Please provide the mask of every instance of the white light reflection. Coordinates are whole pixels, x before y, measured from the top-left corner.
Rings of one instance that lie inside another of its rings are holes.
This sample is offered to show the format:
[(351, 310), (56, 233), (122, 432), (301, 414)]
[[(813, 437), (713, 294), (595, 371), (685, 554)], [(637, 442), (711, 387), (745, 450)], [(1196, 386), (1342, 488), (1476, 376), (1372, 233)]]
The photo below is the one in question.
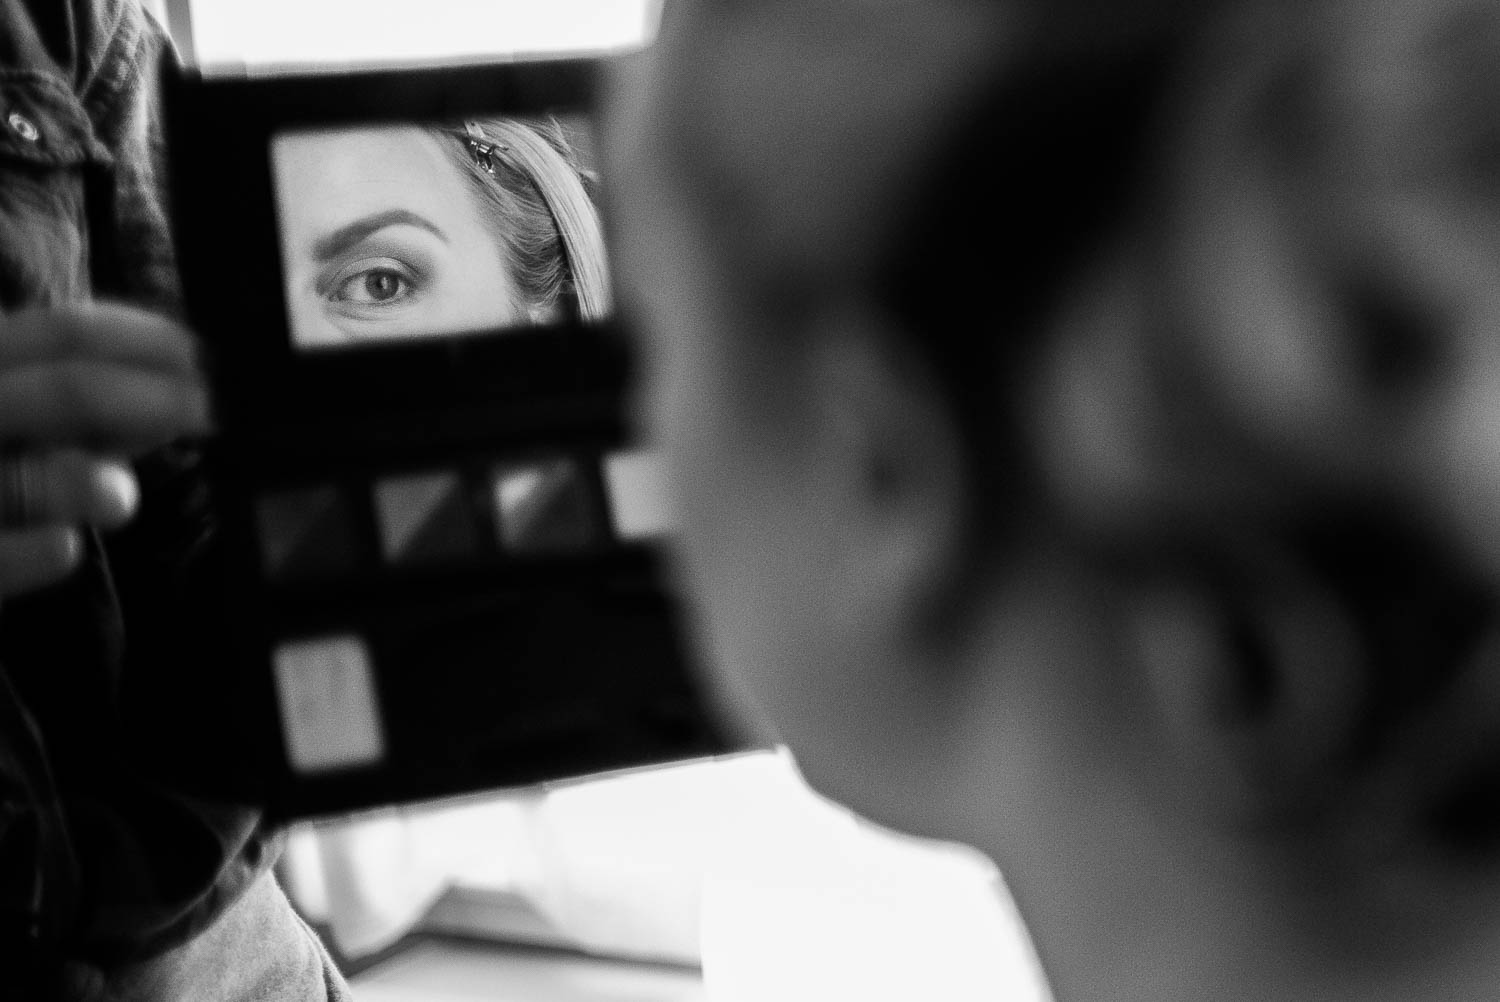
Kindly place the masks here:
[(337, 70), (355, 67), (452, 63), (549, 54), (610, 52), (640, 47), (654, 36), (661, 0), (417, 0), (169, 0), (168, 7), (187, 5), (191, 15), (191, 39), (186, 39), (180, 17), (171, 24), (179, 46), (206, 72), (267, 73), (294, 69)]

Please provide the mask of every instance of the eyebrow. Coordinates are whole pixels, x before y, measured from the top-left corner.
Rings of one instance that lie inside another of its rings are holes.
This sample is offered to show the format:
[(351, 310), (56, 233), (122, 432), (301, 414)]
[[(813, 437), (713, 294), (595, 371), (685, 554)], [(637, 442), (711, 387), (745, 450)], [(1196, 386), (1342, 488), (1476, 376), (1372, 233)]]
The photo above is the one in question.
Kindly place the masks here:
[(355, 220), (317, 239), (312, 248), (313, 258), (321, 264), (337, 257), (372, 234), (389, 226), (406, 225), (427, 230), (445, 242), (449, 240), (442, 230), (424, 217), (404, 209), (392, 209)]

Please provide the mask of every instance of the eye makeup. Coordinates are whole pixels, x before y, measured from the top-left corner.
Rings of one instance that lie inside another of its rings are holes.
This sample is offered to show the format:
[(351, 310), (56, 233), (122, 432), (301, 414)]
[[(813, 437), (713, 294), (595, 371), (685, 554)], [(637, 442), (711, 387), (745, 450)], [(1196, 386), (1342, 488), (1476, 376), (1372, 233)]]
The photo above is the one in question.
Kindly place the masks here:
[(323, 295), (333, 311), (353, 319), (379, 317), (379, 309), (389, 309), (408, 302), (421, 292), (421, 278), (403, 261), (387, 257), (362, 259), (343, 269), (329, 282)]
[[(358, 585), (403, 595), (453, 576), (531, 567), (538, 562), (586, 558), (605, 561), (665, 532), (669, 523), (664, 506), (659, 463), (649, 452), (600, 450), (548, 454), (531, 451), (486, 462), (469, 458), (423, 469), (341, 478), (338, 482), (266, 489), (255, 499), (255, 535), (266, 587), (274, 594), (288, 587), (305, 597), (308, 582), (320, 585), (315, 594), (337, 595), (339, 587)], [(318, 773), (379, 763), (384, 742), (373, 685), (383, 658), (381, 630), (369, 630), (355, 614), (340, 626), (335, 615), (322, 636), (288, 638), (274, 646), (274, 668), (288, 764), (299, 773)]]
[(385, 749), (371, 658), (365, 643), (356, 636), (338, 635), (287, 642), (277, 647), (272, 658), (287, 755), (293, 768), (302, 773), (316, 773), (377, 763), (383, 758)]
[(577, 551), (600, 545), (606, 535), (589, 480), (579, 462), (568, 458), (555, 458), (550, 460), (505, 464), (496, 467), (493, 476), (494, 509), (498, 519), (499, 540), (503, 551), (514, 554)]
[(603, 471), (606, 488), (611, 501), (614, 531), (623, 540), (643, 540), (662, 537), (675, 523), (670, 507), (665, 467), (659, 455), (645, 450), (616, 451), (605, 457)]
[[(477, 466), (473, 463), (263, 491), (255, 501), (256, 539), (265, 578), (269, 584), (294, 583), (310, 579), (391, 574), (437, 565), (482, 566), (541, 555), (600, 554), (663, 536), (670, 526), (659, 463), (652, 453), (636, 451), (589, 454), (528, 455)], [(375, 546), (368, 545), (360, 527), (368, 521), (375, 526)]]
[(329, 323), (353, 341), (405, 335), (422, 324), (422, 311), (431, 309), (436, 258), (422, 244), (440, 239), (406, 225), (393, 231), (385, 230), (356, 244), (324, 266), (313, 288)]
[(280, 489), (263, 493), (256, 502), (257, 530), (262, 566), (267, 577), (273, 581), (335, 576), (352, 572), (359, 566), (359, 546), (355, 538), (353, 512), (343, 491), (331, 484), (317, 487)]
[(387, 563), (399, 565), (461, 560), (478, 549), (477, 515), (469, 501), (462, 478), (455, 472), (436, 472), (416, 475), (384, 478), (374, 483), (373, 490), (383, 558)]

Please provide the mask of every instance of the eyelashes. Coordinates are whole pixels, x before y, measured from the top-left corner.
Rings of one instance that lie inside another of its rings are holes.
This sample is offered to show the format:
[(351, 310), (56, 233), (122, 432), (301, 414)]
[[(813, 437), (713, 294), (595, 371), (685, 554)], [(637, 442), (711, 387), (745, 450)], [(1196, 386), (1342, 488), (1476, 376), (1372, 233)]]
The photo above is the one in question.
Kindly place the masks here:
[(411, 269), (393, 262), (368, 266), (335, 281), (330, 297), (331, 301), (367, 305), (385, 304), (404, 300), (415, 292), (416, 278)]
[(320, 288), (319, 293), (335, 317), (356, 321), (376, 321), (388, 318), (415, 304), (426, 293), (427, 283), (424, 272), (401, 260), (388, 257), (379, 257), (352, 262), (336, 271)]

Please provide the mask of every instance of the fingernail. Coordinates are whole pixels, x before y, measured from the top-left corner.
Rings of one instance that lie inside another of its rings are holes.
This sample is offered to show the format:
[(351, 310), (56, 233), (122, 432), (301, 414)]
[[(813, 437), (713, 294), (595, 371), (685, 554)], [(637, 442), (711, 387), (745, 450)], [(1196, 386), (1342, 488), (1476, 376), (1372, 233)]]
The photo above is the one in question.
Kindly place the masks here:
[(99, 466), (96, 472), (96, 484), (108, 513), (109, 524), (123, 524), (135, 515), (140, 499), (140, 490), (133, 471), (123, 464), (110, 462)]

